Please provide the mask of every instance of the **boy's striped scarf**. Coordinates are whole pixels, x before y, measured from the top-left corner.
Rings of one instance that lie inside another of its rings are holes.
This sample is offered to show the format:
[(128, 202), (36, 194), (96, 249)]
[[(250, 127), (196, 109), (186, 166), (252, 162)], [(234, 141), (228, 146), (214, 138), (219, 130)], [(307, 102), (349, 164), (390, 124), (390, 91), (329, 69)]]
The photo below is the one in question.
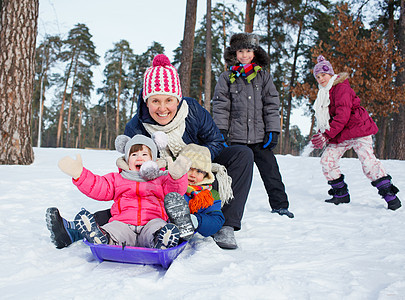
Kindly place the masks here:
[(230, 83), (232, 83), (237, 79), (235, 78), (241, 76), (245, 76), (248, 82), (249, 83), (250, 83), (252, 79), (256, 77), (257, 73), (263, 68), (253, 62), (252, 64), (240, 65), (231, 66), (230, 69), (233, 72), (229, 75), (230, 79)]
[(207, 208), (213, 205), (214, 201), (214, 199), (211, 192), (212, 186), (213, 185), (209, 185), (195, 186), (189, 185), (186, 192), (186, 195), (190, 197), (189, 206), (191, 215), (192, 214), (198, 212), (198, 210), (203, 208)]

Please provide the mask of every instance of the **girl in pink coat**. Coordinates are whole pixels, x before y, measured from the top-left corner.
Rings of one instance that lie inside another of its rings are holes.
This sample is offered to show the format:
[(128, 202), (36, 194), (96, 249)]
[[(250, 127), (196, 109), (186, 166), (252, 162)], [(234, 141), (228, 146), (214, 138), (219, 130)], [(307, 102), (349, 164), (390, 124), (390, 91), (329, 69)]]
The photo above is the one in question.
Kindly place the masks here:
[(363, 172), (370, 180), (372, 185), (378, 189), (378, 193), (384, 198), (388, 205), (388, 209), (395, 210), (401, 207), (401, 202), (396, 195), (399, 190), (391, 182), (391, 176), (387, 174), (382, 164), (374, 155), (372, 136), (377, 133), (378, 129), (375, 123), (364, 108), (360, 104), (360, 99), (350, 86), (347, 73), (335, 74), (329, 61), (321, 55), (317, 58), (318, 62), (314, 69), (314, 75), (319, 85), (319, 91), (314, 106), (318, 133), (314, 135), (311, 141), (315, 149), (321, 149), (326, 147), (321, 157), (322, 170), (331, 187), (329, 194), (334, 197), (325, 201), (336, 205), (351, 202), (347, 184), (344, 181), (344, 175), (340, 172), (339, 160), (347, 150), (352, 148), (357, 154), (362, 166)]
[(90, 242), (101, 244), (110, 244), (154, 248), (165, 248), (177, 246), (180, 236), (179, 229), (173, 224), (167, 224), (168, 216), (165, 210), (165, 196), (170, 193), (185, 194), (188, 184), (187, 173), (192, 162), (186, 157), (179, 157), (175, 162), (169, 161), (168, 171), (161, 171), (156, 163), (157, 155), (157, 147), (153, 140), (143, 135), (137, 135), (131, 138), (120, 134), (115, 141), (116, 149), (125, 155), (125, 159), (120, 162), (121, 171), (107, 174), (103, 176), (96, 175), (87, 169), (83, 167), (80, 155), (77, 155), (77, 160), (67, 157), (61, 159), (58, 164), (62, 171), (73, 177), (72, 181), (82, 193), (96, 200), (103, 201), (114, 201), (111, 210), (111, 217), (108, 223), (99, 228), (92, 214), (84, 209), (76, 215), (74, 223), (82, 235)]

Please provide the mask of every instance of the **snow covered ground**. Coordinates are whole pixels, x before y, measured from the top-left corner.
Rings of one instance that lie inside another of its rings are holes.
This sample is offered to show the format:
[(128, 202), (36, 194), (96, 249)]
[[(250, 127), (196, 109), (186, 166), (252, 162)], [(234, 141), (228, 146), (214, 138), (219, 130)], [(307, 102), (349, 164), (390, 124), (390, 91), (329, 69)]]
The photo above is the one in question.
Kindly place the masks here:
[[(115, 171), (115, 159), (120, 155), (115, 151), (35, 148), (35, 163), (29, 166), (0, 166), (0, 299), (294, 299), (374, 299), (389, 300), (405, 299), (405, 207), (394, 212), (387, 210), (386, 205), (362, 173), (358, 159), (343, 159), (341, 165), (347, 180), (352, 199), (350, 204), (337, 206), (324, 203), (329, 188), (321, 172), (319, 158), (309, 157), (277, 156), (290, 202), (290, 209), (295, 215), (294, 219), (271, 214), (263, 185), (256, 169), (243, 220), (242, 230), (235, 232), (239, 248), (235, 250), (221, 250), (211, 238), (195, 237), (167, 271), (159, 267), (106, 262), (100, 263), (94, 259), (89, 248), (82, 241), (60, 251), (51, 243), (45, 220), (46, 207), (57, 206), (65, 218), (72, 219), (82, 206), (92, 211), (108, 208), (112, 204), (92, 200), (81, 194), (66, 175), (58, 169), (57, 162), (62, 156), (81, 153), (85, 167), (100, 175)], [(385, 160), (384, 165), (400, 190), (399, 197), (405, 200), (405, 161)]]

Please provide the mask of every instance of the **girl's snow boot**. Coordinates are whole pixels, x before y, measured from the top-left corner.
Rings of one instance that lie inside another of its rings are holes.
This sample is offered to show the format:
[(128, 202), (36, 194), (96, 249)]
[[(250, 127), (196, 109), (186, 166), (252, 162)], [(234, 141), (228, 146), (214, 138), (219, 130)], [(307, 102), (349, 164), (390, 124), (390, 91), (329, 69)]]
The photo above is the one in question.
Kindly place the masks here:
[(188, 204), (184, 197), (179, 194), (175, 192), (171, 192), (166, 195), (164, 199), (164, 204), (166, 212), (169, 217), (170, 222), (171, 222), (177, 226), (180, 232), (180, 238), (187, 240), (191, 239), (194, 233), (194, 227), (190, 215), (189, 205)]
[(56, 248), (60, 249), (68, 246), (74, 242), (78, 241), (83, 239), (83, 237), (75, 227), (74, 223), (70, 222), (63, 218), (61, 216), (58, 209), (55, 207), (51, 207), (46, 210), (46, 221), (48, 230), (51, 232), (51, 241), (55, 244)]
[(332, 188), (328, 191), (329, 195), (333, 196), (333, 198), (325, 200), (325, 202), (329, 203), (333, 203), (336, 205), (343, 203), (349, 203), (350, 201), (350, 197), (347, 184), (344, 181), (344, 176), (342, 173), (339, 178), (334, 180), (328, 181), (328, 183)]
[(401, 207), (401, 202), (397, 196), (396, 195), (399, 191), (399, 189), (391, 183), (392, 176), (388, 175), (383, 177), (372, 182), (371, 183), (372, 185), (378, 189), (378, 193), (384, 198), (388, 205), (388, 209), (393, 210), (395, 210)]
[(176, 225), (169, 223), (164, 226), (158, 231), (156, 233), (156, 239), (155, 248), (160, 249), (165, 249), (174, 247), (178, 245), (180, 236), (180, 232)]
[(88, 242), (95, 244), (108, 244), (109, 240), (108, 236), (101, 231), (95, 220), (93, 215), (88, 211), (83, 208), (75, 217), (74, 222), (76, 227)]

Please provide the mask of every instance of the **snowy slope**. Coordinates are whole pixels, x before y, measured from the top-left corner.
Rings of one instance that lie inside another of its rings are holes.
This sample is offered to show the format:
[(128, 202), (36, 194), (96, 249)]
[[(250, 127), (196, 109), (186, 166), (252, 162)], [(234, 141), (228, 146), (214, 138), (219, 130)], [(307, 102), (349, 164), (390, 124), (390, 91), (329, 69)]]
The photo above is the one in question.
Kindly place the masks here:
[[(100, 264), (93, 258), (89, 248), (81, 242), (59, 251), (50, 241), (45, 222), (45, 209), (51, 206), (57, 206), (65, 218), (72, 219), (82, 206), (93, 212), (111, 206), (110, 202), (99, 202), (85, 197), (57, 167), (57, 162), (62, 156), (81, 153), (85, 166), (99, 175), (116, 171), (115, 160), (119, 155), (116, 151), (35, 148), (35, 163), (29, 166), (0, 166), (0, 299), (312, 299), (405, 299), (405, 208), (389, 212), (384, 202), (362, 173), (358, 159), (343, 159), (341, 164), (348, 183), (352, 199), (350, 204), (337, 206), (325, 203), (328, 187), (322, 174), (318, 158), (308, 157), (277, 156), (290, 202), (290, 209), (296, 215), (294, 219), (271, 214), (263, 185), (256, 169), (243, 220), (242, 230), (235, 233), (240, 248), (236, 250), (222, 250), (210, 239), (197, 235), (167, 271), (159, 267), (104, 262)], [(383, 162), (399, 189), (405, 191), (405, 161), (388, 160)], [(405, 192), (399, 192), (399, 197), (405, 200)]]

